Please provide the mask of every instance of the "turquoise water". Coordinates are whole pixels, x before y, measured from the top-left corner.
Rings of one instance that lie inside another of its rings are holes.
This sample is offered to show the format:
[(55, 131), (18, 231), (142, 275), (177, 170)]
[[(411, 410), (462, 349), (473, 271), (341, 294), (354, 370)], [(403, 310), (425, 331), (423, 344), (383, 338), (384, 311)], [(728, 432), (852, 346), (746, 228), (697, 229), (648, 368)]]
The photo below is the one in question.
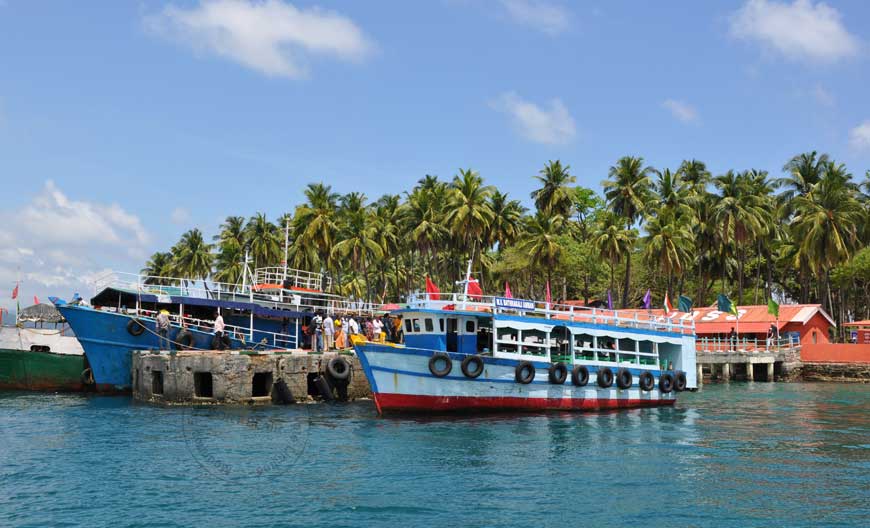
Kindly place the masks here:
[(706, 386), (702, 392), (682, 394), (675, 408), (635, 410), (604, 414), (501, 415), (481, 417), (377, 418), (371, 401), (339, 405), (303, 405), (255, 409), (163, 409), (135, 403), (124, 397), (0, 393), (0, 526), (382, 526), (609, 526), (867, 526), (870, 515), (870, 385), (738, 383)]

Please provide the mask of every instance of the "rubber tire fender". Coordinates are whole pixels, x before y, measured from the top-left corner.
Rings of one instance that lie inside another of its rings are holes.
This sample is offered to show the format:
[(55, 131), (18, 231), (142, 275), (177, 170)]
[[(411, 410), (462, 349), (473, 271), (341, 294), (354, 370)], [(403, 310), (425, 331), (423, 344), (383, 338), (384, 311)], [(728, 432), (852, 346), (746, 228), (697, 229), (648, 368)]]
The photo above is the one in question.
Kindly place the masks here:
[(272, 402), (280, 404), (291, 404), (295, 403), (293, 396), (286, 382), (283, 378), (279, 378), (273, 385), (272, 398)]
[(666, 394), (672, 392), (674, 388), (674, 378), (672, 374), (666, 372), (661, 375), (659, 381), (659, 389), (661, 393)]
[[(446, 377), (452, 370), (452, 360), (448, 354), (439, 352), (434, 354), (430, 359), (428, 364), (430, 372), (436, 377)], [(446, 363), (446, 367), (442, 369), (437, 369), (437, 361), (442, 360)]]
[(133, 336), (140, 336), (145, 332), (146, 328), (143, 322), (136, 318), (132, 318), (127, 324), (126, 328), (129, 334)]
[(182, 328), (176, 336), (175, 341), (177, 348), (181, 350), (192, 348), (194, 345), (194, 337), (192, 333), (188, 330), (186, 328)]
[(588, 368), (584, 365), (578, 365), (573, 368), (571, 376), (572, 380), (572, 384), (578, 387), (583, 387), (587, 385), (589, 380), (589, 372)]
[(674, 389), (678, 392), (682, 392), (686, 390), (687, 386), (687, 379), (685, 371), (676, 371), (674, 378)]
[(95, 382), (92, 370), (89, 366), (88, 368), (84, 369), (80, 375), (80, 379), (83, 385), (88, 385), (86, 386), (94, 385)]
[[(474, 379), (480, 376), (484, 370), (484, 363), (480, 356), (476, 355), (469, 355), (462, 360), (461, 365), (462, 374), (469, 378)], [(472, 363), (476, 366), (472, 369), (470, 367)]]
[(633, 382), (633, 377), (631, 373), (628, 369), (624, 368), (619, 368), (615, 377), (615, 380), (618, 388), (623, 390), (628, 389), (632, 386)]
[(612, 370), (608, 367), (602, 367), (598, 369), (596, 382), (600, 388), (607, 388), (611, 387), (614, 381), (614, 376)]
[(551, 364), (548, 370), (548, 378), (550, 383), (559, 385), (564, 384), (568, 376), (568, 369), (565, 363), (561, 362)]
[(528, 361), (520, 361), (515, 368), (515, 379), (518, 383), (525, 384), (529, 384), (535, 379), (536, 370), (533, 364)]
[(332, 391), (332, 387), (324, 376), (320, 375), (315, 378), (313, 382), (319, 393), (322, 398), (326, 401), (334, 401), (334, 396)]
[(326, 367), (327, 372), (334, 380), (341, 381), (349, 379), (351, 370), (351, 366), (345, 358), (338, 356), (329, 360)]
[(652, 373), (645, 371), (640, 374), (638, 382), (641, 390), (649, 392), (655, 387), (655, 379)]

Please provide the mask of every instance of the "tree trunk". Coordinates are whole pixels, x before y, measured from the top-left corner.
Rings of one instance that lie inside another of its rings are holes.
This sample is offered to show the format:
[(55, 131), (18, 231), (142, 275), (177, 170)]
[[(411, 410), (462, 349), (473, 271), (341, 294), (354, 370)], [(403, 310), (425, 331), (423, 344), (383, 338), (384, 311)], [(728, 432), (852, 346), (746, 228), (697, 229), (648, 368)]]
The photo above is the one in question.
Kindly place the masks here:
[(628, 303), (629, 292), (631, 276), (631, 253), (629, 252), (626, 256), (626, 268), (624, 284), (624, 288), (622, 294), (622, 308), (624, 309), (627, 307)]
[(743, 247), (741, 244), (738, 254), (738, 286), (737, 303), (742, 304), (743, 286), (744, 262), (745, 252)]

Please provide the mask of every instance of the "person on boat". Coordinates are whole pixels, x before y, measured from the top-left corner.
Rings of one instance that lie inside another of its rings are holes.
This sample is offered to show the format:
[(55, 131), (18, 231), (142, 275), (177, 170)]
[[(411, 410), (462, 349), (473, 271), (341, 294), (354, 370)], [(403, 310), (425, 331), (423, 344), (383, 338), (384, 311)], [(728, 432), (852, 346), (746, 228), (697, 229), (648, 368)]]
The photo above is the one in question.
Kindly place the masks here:
[(334, 321), (331, 314), (327, 314), (323, 321), (324, 350), (328, 352), (334, 348), (334, 338), (335, 330)]
[(318, 353), (322, 351), (323, 345), (323, 319), (319, 312), (312, 318), (311, 325), (314, 330), (312, 335), (313, 343), (312, 343), (314, 351)]
[(397, 315), (394, 319), (394, 334), (395, 342), (400, 344), (404, 342), (404, 332), (402, 320), (402, 315)]
[(360, 332), (360, 327), (358, 321), (353, 317), (349, 317), (347, 322), (350, 335), (358, 335)]
[(335, 333), (334, 337), (335, 341), (335, 349), (340, 350), (347, 348), (346, 339), (346, 333), (345, 335), (346, 325), (342, 325), (342, 318), (336, 317), (334, 322), (335, 328)]
[(219, 310), (218, 310), (215, 315), (213, 326), (214, 334), (217, 338), (217, 350), (224, 350), (224, 343), (223, 339), (225, 331), (225, 323), (223, 318)]
[(394, 342), (394, 325), (391, 317), (388, 313), (384, 315), (382, 320), (383, 324), (383, 330), (385, 333), (385, 342)]
[(378, 316), (373, 319), (372, 323), (373, 331), (373, 337), (375, 341), (379, 342), (383, 342), (382, 335), (383, 327), (383, 323), (380, 316)]
[(160, 310), (156, 318), (156, 323), (157, 333), (159, 337), (159, 346), (161, 350), (170, 350), (171, 346), (168, 337), (167, 337), (170, 326), (170, 321), (168, 315), (168, 311), (164, 310)]
[(374, 326), (371, 318), (366, 318), (364, 323), (365, 325), (365, 332), (366, 336), (369, 341), (374, 341)]

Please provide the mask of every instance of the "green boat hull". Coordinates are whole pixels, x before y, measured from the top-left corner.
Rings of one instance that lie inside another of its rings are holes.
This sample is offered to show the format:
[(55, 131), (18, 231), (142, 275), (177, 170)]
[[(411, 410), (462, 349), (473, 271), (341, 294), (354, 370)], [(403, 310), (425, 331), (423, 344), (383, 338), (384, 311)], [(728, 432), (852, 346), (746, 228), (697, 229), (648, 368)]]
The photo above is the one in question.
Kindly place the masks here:
[(73, 391), (82, 391), (87, 387), (83, 382), (83, 373), (86, 368), (85, 355), (62, 354), (6, 349), (0, 349), (0, 390)]

